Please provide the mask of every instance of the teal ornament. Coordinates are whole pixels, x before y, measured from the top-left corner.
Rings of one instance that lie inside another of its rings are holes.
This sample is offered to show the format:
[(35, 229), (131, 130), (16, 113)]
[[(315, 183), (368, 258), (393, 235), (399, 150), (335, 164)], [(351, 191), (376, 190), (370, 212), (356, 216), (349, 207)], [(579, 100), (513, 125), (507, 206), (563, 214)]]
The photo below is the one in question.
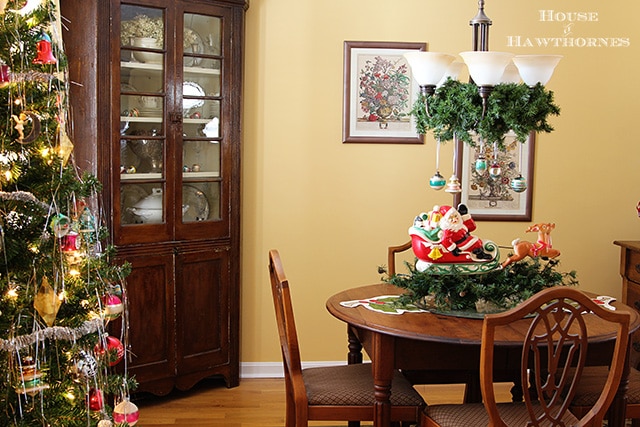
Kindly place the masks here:
[(522, 175), (519, 175), (519, 176), (512, 179), (510, 183), (511, 189), (515, 192), (520, 193), (524, 192), (527, 188), (527, 183), (525, 179)]
[(429, 181), (429, 185), (432, 189), (436, 190), (440, 190), (445, 187), (446, 183), (446, 179), (437, 171), (430, 179)]
[(485, 156), (481, 154), (480, 154), (476, 160), (475, 165), (475, 169), (477, 173), (482, 174), (487, 170), (488, 164)]
[(493, 163), (489, 169), (489, 173), (490, 177), (494, 179), (498, 179), (501, 175), (502, 171), (501, 170), (500, 164), (496, 162), (497, 163)]

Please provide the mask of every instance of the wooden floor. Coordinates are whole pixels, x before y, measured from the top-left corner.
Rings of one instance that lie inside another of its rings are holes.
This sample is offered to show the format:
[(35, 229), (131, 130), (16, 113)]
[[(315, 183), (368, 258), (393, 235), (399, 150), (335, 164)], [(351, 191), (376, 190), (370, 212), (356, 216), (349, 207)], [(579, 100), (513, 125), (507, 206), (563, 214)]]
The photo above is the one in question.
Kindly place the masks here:
[[(285, 404), (284, 399), (284, 383), (282, 379), (242, 379), (239, 387), (228, 389), (221, 380), (206, 379), (187, 392), (176, 391), (167, 396), (159, 397), (143, 394), (134, 397), (134, 402), (138, 405), (140, 412), (140, 419), (136, 426), (145, 427), (178, 426), (215, 427), (284, 427)], [(463, 385), (433, 385), (429, 386), (415, 386), (429, 404), (450, 403), (462, 403)], [(499, 384), (496, 388), (499, 400), (509, 401), (510, 397), (508, 384)], [(309, 426), (346, 426), (346, 423), (326, 422), (310, 422)], [(371, 423), (362, 423), (362, 426), (371, 426)]]

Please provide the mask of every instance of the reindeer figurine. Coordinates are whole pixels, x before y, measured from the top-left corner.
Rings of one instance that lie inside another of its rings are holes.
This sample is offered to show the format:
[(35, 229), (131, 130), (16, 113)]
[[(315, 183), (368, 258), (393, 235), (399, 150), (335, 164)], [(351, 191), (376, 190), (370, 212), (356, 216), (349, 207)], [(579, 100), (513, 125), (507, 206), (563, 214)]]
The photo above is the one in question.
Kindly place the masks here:
[(502, 269), (514, 262), (520, 261), (527, 256), (534, 258), (538, 257), (547, 258), (554, 258), (560, 255), (560, 251), (552, 248), (550, 233), (555, 227), (555, 223), (537, 223), (527, 228), (525, 232), (538, 232), (538, 240), (534, 243), (526, 241), (522, 241), (518, 238), (512, 241), (512, 243), (514, 254), (506, 259), (502, 264)]

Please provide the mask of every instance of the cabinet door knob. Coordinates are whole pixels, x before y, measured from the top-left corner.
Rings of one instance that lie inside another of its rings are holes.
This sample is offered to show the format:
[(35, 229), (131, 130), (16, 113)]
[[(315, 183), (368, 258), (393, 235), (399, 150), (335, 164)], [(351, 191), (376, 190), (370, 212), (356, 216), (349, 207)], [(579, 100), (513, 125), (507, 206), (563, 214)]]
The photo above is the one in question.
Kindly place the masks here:
[(636, 272), (639, 273), (640, 273), (640, 264), (636, 264), (635, 267)]
[(183, 116), (181, 112), (172, 112), (169, 114), (169, 118), (172, 123), (177, 124), (182, 123), (182, 120)]

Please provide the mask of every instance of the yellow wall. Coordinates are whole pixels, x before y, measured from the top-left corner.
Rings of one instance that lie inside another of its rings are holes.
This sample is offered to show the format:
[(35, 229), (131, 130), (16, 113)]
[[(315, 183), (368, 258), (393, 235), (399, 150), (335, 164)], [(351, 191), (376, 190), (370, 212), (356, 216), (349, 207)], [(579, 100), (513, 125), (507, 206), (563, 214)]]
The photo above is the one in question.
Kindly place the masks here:
[[(437, 204), (451, 204), (450, 195), (429, 189), (427, 182), (435, 167), (435, 143), (431, 137), (421, 146), (342, 144), (343, 41), (347, 40), (378, 41), (425, 41), (430, 51), (458, 52), (471, 49), (469, 21), (476, 13), (477, 1), (371, 0), (252, 0), (247, 15), (244, 114), (243, 180), (242, 319), (241, 361), (246, 362), (280, 361), (267, 269), (267, 251), (278, 247), (291, 282), (304, 360), (344, 360), (346, 349), (345, 325), (330, 316), (324, 306), (326, 299), (339, 290), (378, 281), (377, 265), (386, 264), (386, 246), (405, 242), (414, 215)], [(565, 55), (547, 87), (554, 91), (562, 114), (552, 119), (556, 132), (539, 135), (535, 160), (533, 222), (555, 221), (554, 246), (562, 251), (561, 269), (578, 271), (582, 289), (620, 297), (619, 248), (611, 243), (616, 239), (640, 240), (640, 222), (634, 208), (640, 197), (640, 144), (637, 140), (640, 82), (635, 73), (640, 55), (640, 32), (634, 19), (640, 14), (640, 2), (577, 0), (516, 2), (512, 0), (487, 0), (486, 13), (492, 20), (490, 50), (507, 50), (517, 53), (551, 53)], [(622, 37), (630, 39), (630, 47), (608, 48), (507, 48), (507, 36), (540, 37), (561, 37), (566, 30), (573, 37)], [(476, 234), (506, 246), (514, 237), (524, 237), (525, 222), (480, 222)], [(539, 22), (539, 9), (598, 12), (598, 22), (579, 22), (567, 28), (562, 22)], [(450, 174), (452, 144), (442, 149), (441, 169), (446, 178)]]

